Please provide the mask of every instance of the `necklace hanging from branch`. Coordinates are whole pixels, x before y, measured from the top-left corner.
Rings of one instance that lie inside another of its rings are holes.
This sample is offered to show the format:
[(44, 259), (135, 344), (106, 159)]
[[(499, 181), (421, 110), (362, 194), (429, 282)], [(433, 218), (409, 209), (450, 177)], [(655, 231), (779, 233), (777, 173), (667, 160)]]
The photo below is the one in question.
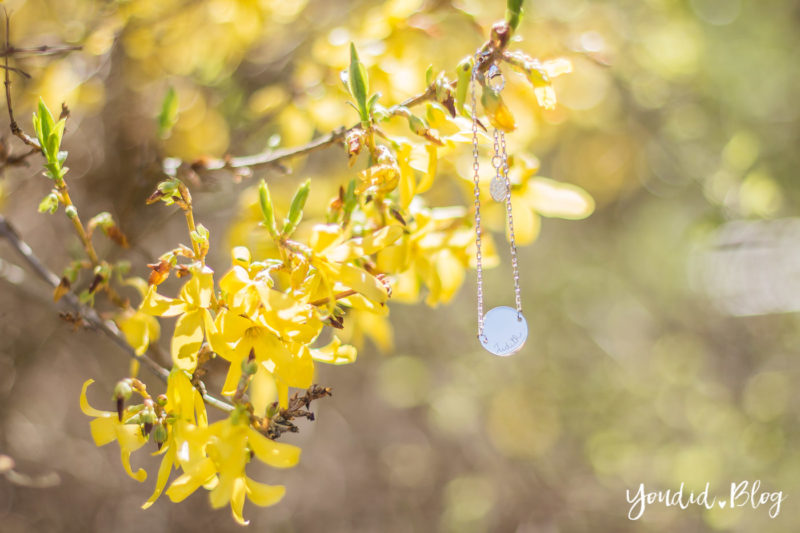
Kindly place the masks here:
[(509, 234), (509, 245), (512, 269), (515, 300), (515, 308), (507, 306), (500, 306), (493, 308), (484, 314), (484, 297), (481, 242), (482, 238), (481, 213), (480, 176), (476, 87), (479, 81), (487, 92), (498, 94), (503, 90), (505, 83), (502, 73), (495, 63), (491, 53), (480, 52), (476, 55), (471, 78), (471, 105), (473, 157), (474, 202), (476, 242), (478, 340), (485, 349), (494, 355), (503, 356), (512, 355), (521, 349), (527, 339), (528, 331), (527, 324), (522, 311), (519, 270), (515, 239), (511, 199), (511, 189), (508, 174), (509, 166), (504, 132), (495, 127), (493, 133), (493, 154), (491, 162), (495, 172), (490, 183), (490, 193), (494, 201), (505, 203)]

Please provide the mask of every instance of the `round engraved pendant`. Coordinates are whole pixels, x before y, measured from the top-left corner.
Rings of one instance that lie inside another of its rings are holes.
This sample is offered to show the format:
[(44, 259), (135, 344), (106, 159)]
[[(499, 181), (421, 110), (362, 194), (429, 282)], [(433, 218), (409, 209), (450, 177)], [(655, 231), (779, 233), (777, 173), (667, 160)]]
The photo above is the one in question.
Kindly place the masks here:
[(504, 181), (495, 177), (490, 181), (490, 192), (491, 196), (495, 201), (500, 202), (504, 201), (506, 197), (508, 190)]
[(505, 306), (500, 306), (492, 309), (484, 315), (484, 326), (483, 335), (478, 338), (486, 350), (495, 355), (502, 356), (512, 355), (521, 349), (527, 338), (528, 332), (527, 323), (523, 315), (513, 308)]

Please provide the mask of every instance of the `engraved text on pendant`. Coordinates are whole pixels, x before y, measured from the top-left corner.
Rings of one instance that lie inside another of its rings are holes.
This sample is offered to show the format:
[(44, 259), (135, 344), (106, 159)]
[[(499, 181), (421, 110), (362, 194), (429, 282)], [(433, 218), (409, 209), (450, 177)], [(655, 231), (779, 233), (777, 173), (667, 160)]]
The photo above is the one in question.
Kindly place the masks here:
[(500, 356), (508, 356), (520, 350), (527, 339), (528, 330), (526, 321), (523, 315), (513, 308), (505, 306), (500, 306), (492, 309), (484, 315), (483, 335), (479, 339), (484, 348), (492, 354)]
[(504, 181), (495, 177), (491, 180), (490, 185), (490, 192), (491, 196), (495, 201), (500, 202), (505, 200), (507, 193), (507, 189), (506, 185)]

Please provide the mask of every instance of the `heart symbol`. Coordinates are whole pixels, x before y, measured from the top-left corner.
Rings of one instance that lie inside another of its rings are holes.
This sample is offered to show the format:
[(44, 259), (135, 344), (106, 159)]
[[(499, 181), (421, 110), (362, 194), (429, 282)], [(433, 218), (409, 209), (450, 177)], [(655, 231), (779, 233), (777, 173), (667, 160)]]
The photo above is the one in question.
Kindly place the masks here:
[(719, 507), (724, 509), (726, 506), (727, 501), (721, 500), (718, 502)]

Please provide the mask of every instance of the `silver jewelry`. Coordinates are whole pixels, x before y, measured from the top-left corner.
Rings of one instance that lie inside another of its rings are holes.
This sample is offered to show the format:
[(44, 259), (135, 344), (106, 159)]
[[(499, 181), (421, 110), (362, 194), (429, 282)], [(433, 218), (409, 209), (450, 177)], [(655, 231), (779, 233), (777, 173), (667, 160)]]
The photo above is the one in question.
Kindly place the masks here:
[[(496, 202), (505, 202), (510, 238), (510, 252), (513, 275), (516, 309), (506, 306), (495, 307), (484, 315), (482, 258), (481, 243), (482, 238), (479, 163), (477, 107), (476, 89), (480, 59), (477, 55), (471, 78), (471, 88), (474, 196), (475, 218), (478, 326), (478, 338), (483, 347), (492, 354), (500, 356), (508, 356), (520, 350), (527, 339), (528, 330), (526, 321), (522, 312), (518, 262), (515, 241), (511, 201), (511, 189), (508, 174), (508, 160), (504, 133), (496, 128), (493, 133), (494, 145), (494, 154), (491, 160), (495, 173), (490, 183), (490, 194)], [(504, 77), (495, 64), (489, 67), (486, 76), (486, 81), (493, 90), (500, 91), (504, 86)]]

